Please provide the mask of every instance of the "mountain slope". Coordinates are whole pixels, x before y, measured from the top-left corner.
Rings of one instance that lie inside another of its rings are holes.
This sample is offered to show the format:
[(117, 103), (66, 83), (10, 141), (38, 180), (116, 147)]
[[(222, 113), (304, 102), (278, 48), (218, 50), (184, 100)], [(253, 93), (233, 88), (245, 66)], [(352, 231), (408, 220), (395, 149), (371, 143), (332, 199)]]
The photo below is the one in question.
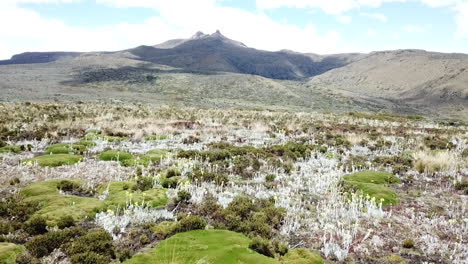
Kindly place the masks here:
[(371, 112), (380, 111), (468, 119), (468, 55), (435, 53), (418, 50), (404, 50), (375, 52), (368, 54), (342, 54), (330, 55), (304, 54), (286, 50), (275, 52), (262, 51), (247, 47), (243, 43), (226, 38), (219, 32), (208, 35), (200, 32), (188, 39), (176, 39), (153, 46), (144, 46), (117, 52), (63, 52), (25, 53), (13, 56), (12, 60), (0, 61), (0, 100), (7, 101), (41, 100), (45, 101), (56, 100), (87, 101), (91, 100), (108, 101), (116, 100), (160, 104), (226, 107), (237, 107), (283, 109), (302, 111), (367, 111)]
[(55, 61), (59, 59), (68, 58), (73, 58), (78, 56), (82, 53), (78, 52), (27, 52), (15, 55), (9, 60), (0, 60), (0, 65), (23, 64), (46, 63)]
[(319, 76), (315, 76), (309, 80), (309, 85), (318, 86), (336, 91), (345, 96), (357, 97), (363, 100), (372, 100), (372, 98), (383, 98), (397, 102), (413, 105), (417, 107), (426, 107), (436, 112), (442, 109), (453, 112), (453, 114), (458, 115), (455, 111), (463, 111), (460, 113), (466, 113), (468, 105), (468, 55), (462, 54), (449, 54), (430, 52), (419, 50), (399, 50), (393, 51), (375, 52), (360, 60), (343, 67), (334, 69)]
[(240, 73), (258, 75), (269, 78), (278, 79), (302, 79), (320, 74), (334, 68), (343, 66), (350, 63), (350, 58), (343, 55), (339, 56), (319, 57), (319, 59), (303, 54), (283, 51), (277, 52), (262, 51), (247, 47), (243, 43), (232, 40), (224, 36), (218, 31), (210, 35), (199, 32), (190, 39), (181, 39), (173, 40), (154, 46), (141, 46), (127, 51), (141, 60), (170, 66), (180, 68), (199, 71), (216, 71)]

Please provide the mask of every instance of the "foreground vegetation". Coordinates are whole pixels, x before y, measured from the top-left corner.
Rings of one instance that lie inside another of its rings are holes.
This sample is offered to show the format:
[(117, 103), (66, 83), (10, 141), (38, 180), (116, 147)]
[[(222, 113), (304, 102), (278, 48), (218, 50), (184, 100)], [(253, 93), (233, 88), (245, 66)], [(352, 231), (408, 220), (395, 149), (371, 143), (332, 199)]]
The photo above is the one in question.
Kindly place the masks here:
[(144, 105), (52, 104), (7, 104), (0, 104), (0, 263), (295, 263), (463, 263), (468, 257), (468, 220), (466, 211), (468, 200), (468, 128), (460, 124), (434, 122), (423, 118), (396, 115), (351, 113), (343, 115), (232, 110), (153, 108)]

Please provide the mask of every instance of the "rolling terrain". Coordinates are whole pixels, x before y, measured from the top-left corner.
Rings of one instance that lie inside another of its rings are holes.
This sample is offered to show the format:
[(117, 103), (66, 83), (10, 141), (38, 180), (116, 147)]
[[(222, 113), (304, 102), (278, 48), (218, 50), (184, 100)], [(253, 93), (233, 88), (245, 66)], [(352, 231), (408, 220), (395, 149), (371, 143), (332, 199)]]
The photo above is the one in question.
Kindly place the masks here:
[(276, 52), (263, 51), (250, 48), (240, 42), (229, 39), (218, 31), (212, 34), (204, 34), (199, 32), (190, 38), (172, 40), (153, 46), (141, 46), (123, 51), (107, 52), (29, 52), (13, 56), (11, 60), (0, 61), (0, 101), (111, 101), (140, 102), (162, 105), (281, 109), (297, 111), (368, 112), (391, 112), (449, 118), (465, 119), (468, 115), (468, 54), (447, 54), (415, 50), (404, 50), (373, 52), (369, 54), (347, 54), (327, 55), (305, 54), (284, 50)]

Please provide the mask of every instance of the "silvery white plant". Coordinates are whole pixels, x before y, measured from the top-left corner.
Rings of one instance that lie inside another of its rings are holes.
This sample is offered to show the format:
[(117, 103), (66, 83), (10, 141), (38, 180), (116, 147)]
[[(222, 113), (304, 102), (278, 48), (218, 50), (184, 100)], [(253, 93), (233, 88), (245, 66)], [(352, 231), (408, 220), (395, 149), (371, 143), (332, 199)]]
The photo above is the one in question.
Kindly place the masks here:
[[(96, 225), (100, 226), (110, 233), (113, 234), (113, 238), (116, 239), (120, 238), (122, 233), (125, 233), (126, 228), (130, 226), (138, 225), (146, 223), (159, 221), (164, 220), (174, 220), (174, 213), (165, 209), (158, 209), (152, 208), (148, 206), (143, 202), (139, 205), (128, 202), (126, 207), (122, 209), (118, 209), (117, 212), (110, 210), (106, 212), (101, 212), (96, 214), (95, 221)], [(117, 226), (121, 232), (118, 234), (114, 234), (113, 230), (114, 231)]]

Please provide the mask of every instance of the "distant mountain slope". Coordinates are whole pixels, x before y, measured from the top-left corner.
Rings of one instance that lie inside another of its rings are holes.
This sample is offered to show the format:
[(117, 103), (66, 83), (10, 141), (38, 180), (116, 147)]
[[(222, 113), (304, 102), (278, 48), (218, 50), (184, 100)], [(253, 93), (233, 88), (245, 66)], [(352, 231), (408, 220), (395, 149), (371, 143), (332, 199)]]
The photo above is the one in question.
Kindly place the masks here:
[(73, 58), (78, 56), (82, 53), (78, 52), (28, 52), (20, 54), (15, 55), (9, 60), (0, 60), (0, 65), (21, 64), (47, 63), (50, 62), (55, 61), (62, 58)]
[(419, 50), (398, 50), (392, 51), (374, 52), (360, 60), (343, 67), (334, 69), (321, 75), (310, 79), (309, 84), (333, 90), (347, 96), (360, 97), (384, 98), (395, 101), (409, 104), (426, 106), (434, 110), (446, 108), (452, 111), (466, 111), (468, 106), (468, 55), (462, 54), (449, 54), (430, 52)]
[(114, 52), (51, 52), (25, 53), (13, 56), (11, 60), (0, 61), (0, 100), (44, 100), (100, 100), (107, 101), (117, 99), (122, 101), (221, 107), (256, 107), (305, 111), (368, 111), (373, 112), (378, 111), (437, 116), (444, 118), (460, 118), (468, 120), (468, 54), (449, 54), (412, 50), (383, 51), (366, 54), (355, 53), (330, 55), (304, 54), (286, 50), (275, 52), (262, 51), (247, 47), (243, 43), (226, 38), (219, 32), (209, 35), (199, 32), (190, 38), (171, 40), (155, 46), (142, 46), (132, 49)]
[[(322, 56), (317, 59), (311, 56), (305, 54), (281, 51), (279, 52), (271, 52), (258, 50), (248, 47), (240, 42), (229, 39), (218, 31), (210, 35), (199, 32), (189, 39), (178, 39), (165, 42), (155, 46), (141, 46), (127, 51), (134, 55), (140, 60), (152, 62), (190, 70), (203, 71), (229, 72), (251, 74), (276, 79), (302, 79), (320, 74), (334, 68), (343, 66), (353, 61), (345, 55), (339, 56)], [(350, 55), (352, 59), (356, 56)]]

